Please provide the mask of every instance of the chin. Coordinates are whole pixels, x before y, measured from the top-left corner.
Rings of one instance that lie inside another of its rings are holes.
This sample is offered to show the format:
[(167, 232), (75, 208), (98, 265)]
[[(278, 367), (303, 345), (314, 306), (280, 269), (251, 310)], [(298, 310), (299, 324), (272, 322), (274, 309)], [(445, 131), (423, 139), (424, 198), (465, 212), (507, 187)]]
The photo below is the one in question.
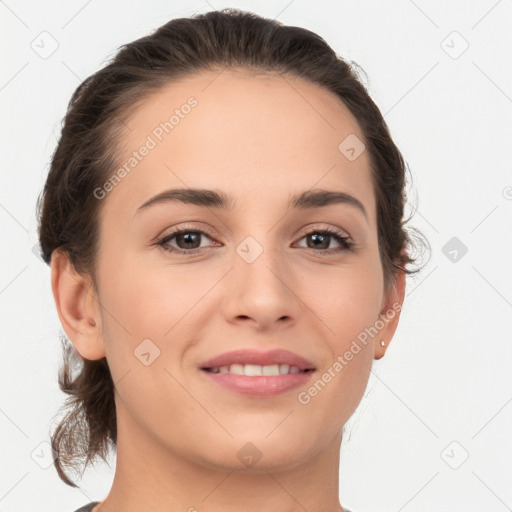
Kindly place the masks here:
[[(289, 470), (306, 462), (313, 457), (322, 448), (306, 444), (299, 439), (283, 431), (283, 435), (274, 437), (274, 432), (267, 437), (267, 430), (264, 434), (260, 431), (253, 434), (247, 432), (243, 435), (236, 435), (232, 438), (226, 439), (222, 442), (211, 440), (216, 449), (210, 449), (206, 455), (202, 457), (202, 464), (212, 469), (223, 471), (229, 470), (239, 473), (257, 474), (271, 472), (277, 472)], [(310, 435), (305, 437), (311, 443), (315, 436)]]

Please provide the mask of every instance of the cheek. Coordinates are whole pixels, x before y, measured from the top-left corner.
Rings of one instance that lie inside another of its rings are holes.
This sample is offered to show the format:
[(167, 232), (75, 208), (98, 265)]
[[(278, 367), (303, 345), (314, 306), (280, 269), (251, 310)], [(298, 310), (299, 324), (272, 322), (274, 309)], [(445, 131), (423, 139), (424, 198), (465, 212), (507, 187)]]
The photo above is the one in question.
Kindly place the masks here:
[(121, 329), (124, 333), (135, 341), (142, 336), (161, 340), (200, 298), (204, 292), (200, 277), (177, 266), (172, 269), (162, 266), (149, 268), (141, 259), (134, 258), (126, 260), (118, 260), (113, 264), (109, 264), (106, 258), (103, 262), (104, 266), (102, 300), (108, 310), (112, 312), (111, 316), (107, 315), (107, 322), (117, 330)]
[[(172, 267), (162, 264), (150, 266), (140, 258), (133, 257), (110, 260), (106, 257), (102, 261), (102, 272), (100, 277), (102, 285), (101, 295), (103, 323), (107, 326), (104, 334), (108, 362), (114, 378), (122, 378), (128, 371), (137, 373), (149, 369), (144, 363), (150, 363), (151, 369), (162, 372), (166, 368), (172, 371), (181, 364), (184, 356), (190, 348), (190, 338), (200, 320), (198, 316), (203, 317), (207, 294), (220, 279), (214, 271), (208, 272), (191, 271), (188, 265), (176, 265)], [(157, 382), (151, 383), (152, 376), (147, 371), (144, 385), (159, 387)]]
[(104, 334), (107, 360), (117, 392), (123, 403), (132, 413), (140, 417), (152, 417), (158, 409), (155, 404), (168, 403), (171, 397), (176, 395), (177, 384), (165, 372), (166, 368), (172, 370), (172, 361), (179, 361), (184, 346), (179, 340), (187, 338), (176, 334), (182, 326), (180, 319), (186, 318), (187, 311), (191, 309), (191, 295), (195, 296), (199, 291), (190, 280), (182, 282), (179, 272), (173, 273), (173, 281), (166, 282), (165, 276), (171, 275), (170, 269), (150, 269), (136, 258), (110, 260), (104, 257), (101, 277), (102, 289), (101, 293), (102, 317), (105, 327)]
[(331, 339), (338, 349), (343, 349), (347, 342), (354, 338), (377, 320), (379, 315), (383, 288), (382, 272), (379, 266), (374, 264), (360, 264), (344, 267), (331, 267), (322, 271), (322, 275), (315, 278), (316, 285), (311, 288), (306, 301), (324, 324), (330, 336), (326, 336), (327, 340)]
[[(373, 339), (375, 335), (375, 326), (379, 316), (382, 297), (383, 277), (379, 259), (344, 268), (331, 268), (317, 283), (322, 286), (315, 287), (315, 292), (309, 296), (309, 300), (316, 314), (321, 321), (322, 328), (329, 353), (329, 357), (319, 376), (320, 381), (316, 387), (319, 391), (327, 387), (326, 392), (318, 393), (321, 402), (330, 415), (339, 414), (339, 408), (331, 407), (336, 402), (346, 412), (352, 412), (359, 402), (366, 387), (373, 361)], [(316, 390), (311, 390), (314, 395)]]

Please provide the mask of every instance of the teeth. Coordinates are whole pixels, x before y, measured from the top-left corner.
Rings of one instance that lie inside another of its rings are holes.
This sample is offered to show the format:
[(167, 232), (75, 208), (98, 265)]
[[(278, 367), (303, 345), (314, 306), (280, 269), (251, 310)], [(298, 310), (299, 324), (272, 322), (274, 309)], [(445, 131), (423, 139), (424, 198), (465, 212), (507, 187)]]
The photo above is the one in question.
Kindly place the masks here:
[(278, 364), (273, 364), (275, 365), (271, 365), (263, 366), (261, 367), (262, 371), (262, 375), (267, 376), (275, 376), (280, 374), (280, 369)]
[(248, 364), (243, 367), (243, 371), (244, 375), (251, 376), (259, 376), (263, 375), (263, 366)]
[(244, 375), (244, 366), (239, 364), (231, 364), (229, 368), (229, 373), (237, 374), (240, 375)]
[(280, 373), (285, 374), (289, 373), (290, 367), (288, 364), (281, 364), (280, 366), (279, 364), (279, 369)]
[(213, 368), (209, 370), (214, 373), (227, 373), (250, 376), (275, 376), (287, 374), (297, 374), (302, 371), (297, 367), (286, 364), (276, 364), (263, 366), (259, 365), (249, 364), (244, 365), (240, 364), (233, 364), (229, 366), (222, 366), (218, 368)]

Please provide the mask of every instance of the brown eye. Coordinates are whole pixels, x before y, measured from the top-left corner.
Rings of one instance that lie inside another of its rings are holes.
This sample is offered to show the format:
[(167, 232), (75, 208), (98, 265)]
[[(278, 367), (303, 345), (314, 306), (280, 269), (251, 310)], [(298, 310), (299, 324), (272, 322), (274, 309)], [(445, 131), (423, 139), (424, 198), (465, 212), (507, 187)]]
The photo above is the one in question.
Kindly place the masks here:
[[(326, 229), (311, 231), (303, 236), (302, 239), (307, 239), (307, 248), (315, 250), (321, 253), (333, 254), (331, 253), (336, 252), (351, 250), (354, 244), (341, 230), (328, 228)], [(333, 239), (341, 246), (337, 248), (328, 248), (329, 247)]]
[[(201, 246), (202, 237), (205, 237), (211, 240), (211, 237), (206, 233), (200, 230), (184, 228), (173, 232), (163, 237), (158, 243), (164, 250), (177, 253), (188, 254), (199, 252), (205, 246)], [(175, 246), (168, 243), (175, 239)]]
[(194, 249), (200, 247), (200, 245), (202, 234), (195, 232), (183, 232), (175, 235), (177, 245), (181, 249)]

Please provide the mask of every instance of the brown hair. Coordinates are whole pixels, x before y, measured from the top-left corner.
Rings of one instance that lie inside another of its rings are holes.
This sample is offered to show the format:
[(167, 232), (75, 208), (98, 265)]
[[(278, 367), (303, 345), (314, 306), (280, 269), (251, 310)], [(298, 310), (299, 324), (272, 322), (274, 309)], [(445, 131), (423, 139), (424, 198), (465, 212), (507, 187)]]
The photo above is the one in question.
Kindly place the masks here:
[[(398, 272), (414, 273), (405, 266), (415, 261), (404, 250), (411, 241), (404, 227), (405, 185), (405, 164), (400, 152), (394, 143), (382, 115), (362, 84), (355, 68), (336, 54), (320, 36), (303, 28), (290, 26), (236, 9), (225, 9), (170, 21), (149, 35), (122, 46), (111, 62), (82, 82), (72, 95), (63, 124), (60, 139), (51, 160), (51, 166), (44, 189), (38, 200), (39, 238), (44, 261), (49, 264), (53, 250), (58, 249), (66, 253), (75, 269), (95, 282), (95, 265), (98, 247), (98, 222), (101, 202), (94, 193), (117, 167), (125, 119), (135, 103), (180, 77), (207, 70), (237, 68), (295, 76), (323, 86), (341, 99), (359, 122), (370, 158), (377, 205), (378, 241), (386, 287)], [(64, 407), (68, 412), (51, 435), (52, 446), (55, 451), (55, 466), (61, 479), (70, 486), (77, 487), (66, 474), (65, 469), (77, 469), (84, 459), (83, 469), (98, 456), (105, 460), (110, 446), (116, 447), (116, 416), (112, 378), (105, 358), (93, 361), (80, 358), (69, 342), (63, 339), (64, 365), (59, 374), (59, 388), (69, 396)], [(72, 375), (75, 364), (80, 362), (78, 374)]]

